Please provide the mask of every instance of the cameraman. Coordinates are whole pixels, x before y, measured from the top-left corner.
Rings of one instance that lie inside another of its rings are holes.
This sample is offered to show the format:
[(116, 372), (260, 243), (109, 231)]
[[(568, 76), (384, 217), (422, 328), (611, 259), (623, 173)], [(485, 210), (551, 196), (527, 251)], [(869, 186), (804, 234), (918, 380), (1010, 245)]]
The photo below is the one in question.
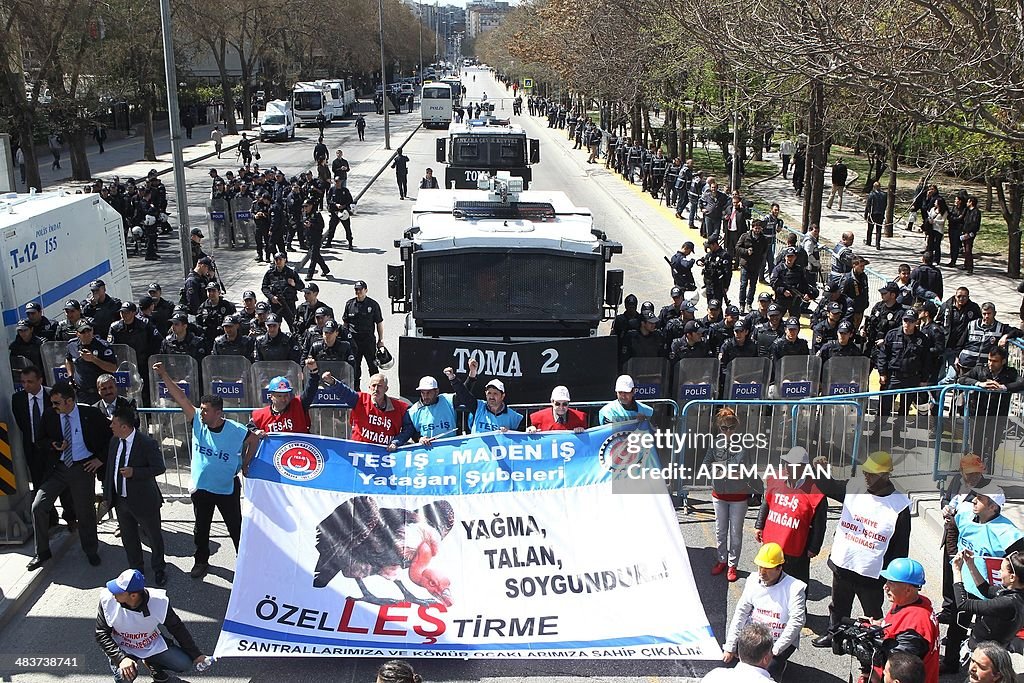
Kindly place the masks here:
[[(833, 573), (832, 593), (829, 610), (830, 631), (838, 627), (843, 619), (851, 615), (854, 596), (859, 599), (864, 613), (871, 618), (881, 618), (884, 598), (881, 571), (897, 558), (908, 556), (911, 526), (909, 497), (896, 490), (890, 479), (893, 466), (890, 454), (883, 451), (870, 453), (860, 468), (864, 482), (836, 481), (821, 476), (814, 481), (825, 495), (843, 504), (840, 523), (837, 527), (828, 564)], [(816, 647), (831, 647), (833, 635), (829, 632), (811, 642)], [(828, 465), (824, 456), (815, 459), (814, 465)]]
[[(924, 682), (937, 683), (939, 672), (939, 654), (938, 650), (939, 630), (931, 601), (919, 592), (925, 581), (925, 572), (921, 563), (909, 558), (896, 558), (880, 574), (885, 580), (885, 591), (891, 602), (891, 606), (883, 621), (875, 621), (876, 624), (886, 626), (882, 636), (886, 639), (885, 656), (900, 652), (907, 653), (920, 657), (924, 664)], [(883, 665), (875, 660), (871, 680), (883, 680)]]

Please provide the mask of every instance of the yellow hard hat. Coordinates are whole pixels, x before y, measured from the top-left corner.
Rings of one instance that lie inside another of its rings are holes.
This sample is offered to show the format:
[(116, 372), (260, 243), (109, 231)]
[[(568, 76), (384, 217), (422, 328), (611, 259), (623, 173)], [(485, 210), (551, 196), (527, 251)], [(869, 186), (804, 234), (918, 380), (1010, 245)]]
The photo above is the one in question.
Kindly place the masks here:
[(877, 451), (869, 454), (864, 462), (861, 466), (861, 470), (866, 473), (875, 474), (891, 473), (893, 469), (893, 464), (891, 456), (888, 452), (882, 451)]
[(770, 542), (761, 546), (753, 562), (758, 566), (766, 568), (774, 568), (784, 564), (785, 560), (781, 546), (775, 542)]

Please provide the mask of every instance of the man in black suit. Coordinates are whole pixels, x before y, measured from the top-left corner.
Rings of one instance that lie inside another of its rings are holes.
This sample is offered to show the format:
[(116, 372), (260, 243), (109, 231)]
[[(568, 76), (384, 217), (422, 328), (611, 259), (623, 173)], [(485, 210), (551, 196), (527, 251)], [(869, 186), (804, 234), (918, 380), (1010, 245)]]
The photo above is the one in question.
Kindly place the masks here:
[(136, 413), (128, 407), (118, 407), (114, 412), (110, 425), (114, 438), (110, 440), (103, 486), (105, 500), (116, 509), (129, 567), (143, 572), (144, 566), (140, 530), (144, 530), (152, 553), (151, 562), (155, 575), (154, 583), (158, 588), (166, 585), (165, 563), (160, 510), (163, 501), (156, 479), (167, 469), (157, 441), (135, 429)]
[[(50, 391), (43, 386), (42, 372), (38, 367), (29, 366), (21, 370), (21, 383), (23, 388), (13, 394), (11, 403), (15, 421), (21, 433), (22, 445), (34, 492), (38, 491), (48, 474), (48, 458), (44, 449), (37, 446), (42, 433), (42, 421), (44, 415), (53, 411), (50, 402)], [(77, 528), (77, 519), (74, 512), (70, 491), (65, 491), (60, 497), (64, 518), (71, 530)], [(58, 517), (55, 510), (50, 512), (50, 528), (58, 525)]]
[(79, 521), (80, 542), (90, 564), (97, 567), (100, 563), (96, 516), (93, 504), (97, 472), (102, 472), (111, 436), (110, 426), (104, 414), (95, 408), (77, 403), (75, 390), (70, 383), (63, 381), (55, 384), (50, 393), (50, 400), (53, 411), (42, 416), (42, 434), (36, 446), (46, 454), (47, 474), (32, 504), (36, 554), (28, 565), (28, 570), (35, 570), (52, 557), (49, 546), (48, 529), (49, 515), (58, 496), (66, 490), (71, 490), (74, 508)]
[(137, 415), (138, 406), (135, 399), (129, 399), (119, 395), (115, 377), (110, 374), (104, 374), (97, 378), (96, 388), (101, 400), (91, 405), (103, 412), (109, 421), (119, 408), (127, 408)]

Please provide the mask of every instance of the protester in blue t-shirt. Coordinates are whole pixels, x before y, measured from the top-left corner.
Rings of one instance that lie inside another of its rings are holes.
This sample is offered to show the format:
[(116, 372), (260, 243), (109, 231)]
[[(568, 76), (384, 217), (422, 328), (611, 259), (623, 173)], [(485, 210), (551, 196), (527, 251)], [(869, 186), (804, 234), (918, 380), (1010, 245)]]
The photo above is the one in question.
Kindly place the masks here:
[[(467, 405), (459, 401), (455, 393), (440, 394), (437, 380), (431, 376), (423, 376), (416, 389), (420, 395), (420, 400), (410, 407), (403, 417), (402, 429), (389, 446), (389, 451), (413, 441), (428, 448), (435, 439), (458, 434), (457, 410), (465, 410), (475, 406), (475, 401)], [(443, 370), (453, 387), (463, 385), (450, 366)], [(470, 360), (470, 367), (475, 368), (476, 360)]]
[(603, 406), (599, 412), (599, 421), (601, 425), (612, 423), (629, 421), (638, 419), (645, 420), (653, 415), (653, 408), (641, 402), (635, 401), (635, 383), (629, 375), (621, 375), (616, 379), (615, 390), (617, 398)]
[(209, 537), (214, 511), (219, 510), (237, 552), (239, 545), (241, 522), (240, 495), (240, 483), (237, 477), (248, 457), (258, 446), (259, 437), (249, 433), (244, 425), (224, 417), (222, 397), (212, 395), (201, 396), (199, 412), (177, 383), (173, 381), (161, 362), (153, 364), (154, 370), (167, 389), (168, 394), (179, 406), (192, 428), (191, 478), (190, 491), (196, 521), (194, 527), (195, 563), (190, 573), (191, 578), (201, 578), (207, 574), (210, 552)]
[[(502, 380), (492, 379), (485, 387), (486, 400), (477, 400), (468, 387), (460, 382), (452, 382), (458, 402), (474, 411), (470, 417), (470, 433), (475, 434), (496, 431), (519, 431), (524, 416), (505, 405), (505, 388)], [(475, 380), (479, 364), (472, 358), (469, 362), (469, 380)]]

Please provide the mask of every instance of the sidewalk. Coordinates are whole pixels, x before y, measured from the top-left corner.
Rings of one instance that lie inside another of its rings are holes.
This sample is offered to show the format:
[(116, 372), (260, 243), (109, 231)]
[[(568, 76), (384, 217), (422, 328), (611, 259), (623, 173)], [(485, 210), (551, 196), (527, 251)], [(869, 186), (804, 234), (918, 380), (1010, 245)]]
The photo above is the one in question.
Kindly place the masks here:
[[(52, 580), (51, 574), (65, 551), (74, 556), (78, 543), (77, 536), (62, 531), (51, 538), (54, 559), (36, 572), (27, 572), (26, 565), (35, 552), (32, 542), (4, 547), (0, 551), (0, 627), (11, 618), (40, 585)], [(392, 150), (385, 150), (381, 137), (367, 138), (365, 143), (354, 142), (355, 128), (349, 121), (332, 129), (346, 146), (358, 147), (368, 152), (358, 162), (353, 161), (349, 179), (354, 192), (369, 184), (388, 163), (398, 145), (405, 143), (420, 123), (419, 117), (397, 117), (391, 121)], [(177, 233), (161, 238), (159, 250), (163, 260), (153, 262), (133, 257), (129, 259), (134, 296), (145, 294), (149, 283), (154, 281), (162, 283), (164, 297), (175, 302), (182, 278)], [(129, 144), (115, 151), (110, 145), (102, 156), (94, 145), (90, 149), (90, 163), (95, 164), (92, 176), (106, 178), (118, 175), (122, 178), (143, 176), (152, 168), (162, 175), (171, 173), (173, 169), (169, 153), (160, 155), (158, 162), (138, 162), (143, 143), (140, 137), (122, 141)], [(224, 284), (233, 295), (259, 281), (267, 265), (253, 262), (254, 249), (212, 249), (212, 237), (207, 231), (207, 251), (215, 255)], [(209, 125), (204, 136), (196, 127), (191, 144), (183, 150), (186, 166), (215, 156), (213, 143), (209, 138)], [(192, 198), (189, 207), (191, 225), (206, 230), (205, 207)], [(372, 217), (380, 208), (379, 200), (368, 196), (359, 206), (358, 216)], [(80, 184), (66, 185), (59, 181), (46, 186), (47, 190), (72, 187), (79, 190)], [(224, 137), (224, 152), (236, 144), (238, 136)], [(333, 264), (348, 252), (335, 252), (324, 256)], [(300, 259), (305, 251), (289, 251), (290, 262)], [(108, 552), (103, 559), (108, 570), (116, 555)], [(190, 515), (191, 508), (175, 505), (171, 509)], [(108, 522), (100, 528), (102, 533), (112, 533), (113, 526)], [(169, 192), (171, 214), (175, 212), (173, 192)], [(207, 178), (200, 178), (204, 194), (207, 186)], [(303, 166), (307, 167), (312, 163), (303, 155)], [(202, 174), (203, 165), (191, 172)], [(165, 137), (165, 148), (170, 145)], [(338, 279), (348, 284), (352, 281)], [(169, 185), (174, 181), (165, 179)]]
[[(854, 251), (870, 260), (869, 269), (888, 281), (895, 278), (900, 264), (907, 263), (912, 269), (922, 262), (920, 253), (925, 247), (925, 236), (919, 232), (909, 232), (897, 226), (892, 237), (882, 237), (882, 249), (865, 245), (866, 222), (864, 218), (865, 199), (848, 185), (844, 195), (842, 212), (838, 208), (838, 203), (834, 202), (833, 209), (828, 209), (825, 203), (831, 190), (830, 170), (826, 170), (825, 186), (820, 224), (822, 245), (830, 247), (839, 242), (843, 232), (851, 231), (855, 234)], [(970, 275), (954, 267), (945, 266), (949, 259), (947, 238), (943, 244), (943, 260), (939, 268), (943, 276), (944, 300), (948, 299), (959, 286), (968, 287), (972, 293), (972, 299), (978, 302), (991, 301), (997, 306), (998, 320), (1017, 326), (1020, 321), (1017, 313), (1021, 296), (1016, 289), (1018, 282), (1005, 276), (1001, 265), (988, 258), (976, 261), (974, 274)], [(798, 218), (802, 212), (802, 198), (796, 196), (790, 179), (784, 179), (781, 174), (781, 160), (776, 150), (763, 155), (765, 160), (776, 164), (780, 170), (778, 175), (757, 182), (741, 189), (744, 193), (758, 197), (765, 203), (778, 202), (789, 227), (799, 230)], [(878, 292), (872, 292), (872, 301), (877, 300)], [(859, 180), (852, 183), (859, 186), (863, 182)]]

